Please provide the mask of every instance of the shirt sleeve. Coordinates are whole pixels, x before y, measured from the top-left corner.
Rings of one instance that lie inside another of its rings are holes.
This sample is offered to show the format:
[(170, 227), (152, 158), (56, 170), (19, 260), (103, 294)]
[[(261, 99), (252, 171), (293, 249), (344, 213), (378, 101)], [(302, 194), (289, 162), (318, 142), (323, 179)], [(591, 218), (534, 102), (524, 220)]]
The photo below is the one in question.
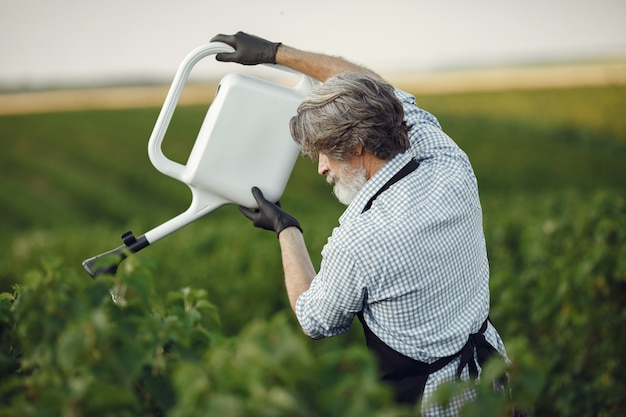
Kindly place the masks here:
[(313, 280), (309, 289), (300, 295), (296, 303), (296, 315), (301, 326), (305, 333), (315, 339), (333, 336), (348, 332), (355, 315), (362, 309), (366, 294), (365, 281), (354, 255), (329, 241), (322, 252), (322, 261), (319, 272)]

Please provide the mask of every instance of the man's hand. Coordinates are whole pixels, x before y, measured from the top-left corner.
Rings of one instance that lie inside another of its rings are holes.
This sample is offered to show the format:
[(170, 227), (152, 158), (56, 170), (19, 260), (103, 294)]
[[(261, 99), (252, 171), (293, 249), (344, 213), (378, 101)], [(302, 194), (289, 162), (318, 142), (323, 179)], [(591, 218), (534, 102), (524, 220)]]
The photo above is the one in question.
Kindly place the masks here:
[(299, 223), (295, 218), (283, 211), (280, 207), (279, 203), (274, 204), (266, 199), (259, 188), (253, 186), (252, 193), (257, 202), (259, 208), (255, 210), (240, 206), (240, 210), (246, 217), (252, 221), (254, 226), (267, 230), (274, 231), (278, 235), (285, 229), (289, 227), (297, 227), (302, 233), (302, 229)]
[(233, 35), (227, 35), (219, 34), (212, 38), (210, 42), (223, 42), (233, 47), (236, 51), (232, 53), (220, 53), (216, 55), (216, 60), (224, 62), (236, 62), (245, 65), (253, 65), (265, 63), (276, 64), (276, 54), (278, 47), (281, 43), (274, 43), (253, 35), (248, 34), (240, 31)]

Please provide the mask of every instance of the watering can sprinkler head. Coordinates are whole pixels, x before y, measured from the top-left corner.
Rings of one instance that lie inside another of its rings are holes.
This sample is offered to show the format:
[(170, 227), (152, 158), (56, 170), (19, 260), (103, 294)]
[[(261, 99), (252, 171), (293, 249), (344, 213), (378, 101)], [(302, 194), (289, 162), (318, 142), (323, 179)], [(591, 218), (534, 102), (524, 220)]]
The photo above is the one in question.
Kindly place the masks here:
[(122, 235), (124, 245), (109, 251), (83, 261), (82, 266), (91, 277), (95, 278), (100, 275), (114, 275), (122, 261), (127, 258), (129, 253), (136, 253), (150, 244), (144, 235), (136, 238), (132, 232), (128, 231)]

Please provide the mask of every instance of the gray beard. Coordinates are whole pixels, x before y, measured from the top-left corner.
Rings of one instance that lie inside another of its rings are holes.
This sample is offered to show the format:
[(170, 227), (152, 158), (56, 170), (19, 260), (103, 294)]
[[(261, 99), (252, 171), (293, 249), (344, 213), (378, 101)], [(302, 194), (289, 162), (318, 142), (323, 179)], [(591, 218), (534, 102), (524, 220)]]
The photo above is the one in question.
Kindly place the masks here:
[(333, 175), (331, 174), (327, 176), (327, 182), (330, 184), (334, 184), (333, 192), (336, 197), (342, 204), (347, 205), (351, 203), (367, 181), (366, 174), (366, 170), (363, 168), (352, 168), (346, 165), (341, 168), (338, 176)]

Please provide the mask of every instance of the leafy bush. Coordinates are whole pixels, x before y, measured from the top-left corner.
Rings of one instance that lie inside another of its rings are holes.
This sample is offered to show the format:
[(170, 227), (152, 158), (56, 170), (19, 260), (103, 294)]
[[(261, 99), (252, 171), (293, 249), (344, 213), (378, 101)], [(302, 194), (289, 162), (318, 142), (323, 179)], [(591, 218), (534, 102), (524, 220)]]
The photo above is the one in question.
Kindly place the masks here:
[(306, 338), (280, 313), (269, 319), (251, 322), (236, 338), (226, 338), (219, 332), (219, 319), (215, 307), (208, 301), (206, 291), (187, 288), (171, 292), (162, 300), (153, 290), (152, 277), (147, 267), (137, 267), (135, 258), (130, 258), (116, 277), (102, 277), (92, 281), (62, 268), (58, 261), (49, 261), (42, 270), (32, 270), (14, 293), (2, 293), (0, 304), (3, 313), (1, 348), (2, 380), (0, 388), (6, 407), (0, 410), (2, 416), (164, 415), (177, 416), (250, 416), (300, 415), (351, 416), (405, 415), (408, 410), (395, 410), (391, 404), (389, 391), (378, 383), (374, 364), (366, 350), (358, 346), (342, 351), (331, 350), (317, 357)]
[(626, 323), (626, 204), (623, 196), (605, 192), (586, 195), (562, 192), (548, 197), (513, 197), (506, 204), (506, 210), (489, 209), (497, 219), (487, 219), (488, 240), (492, 266), (492, 318), (503, 334), (505, 342), (524, 341), (535, 365), (545, 376), (545, 384), (536, 405), (537, 415), (586, 416), (617, 416), (626, 412), (626, 376), (624, 355), (626, 338), (622, 330)]
[(60, 268), (57, 261), (48, 261), (42, 271), (33, 270), (25, 278), (23, 286), (17, 287), (12, 295), (3, 293), (2, 310), (11, 312), (12, 321), (4, 321), (2, 332), (3, 381), (1, 387), (3, 397), (8, 400), (8, 409), (1, 411), (5, 416), (112, 415), (140, 415), (147, 410), (167, 408), (171, 403), (172, 389), (167, 382), (171, 362), (180, 358), (198, 359), (203, 347), (209, 347), (214, 337), (216, 309), (208, 302), (204, 291), (186, 289), (169, 294), (167, 303), (160, 302), (151, 289), (151, 276), (141, 269), (112, 278), (104, 277), (93, 282)]
[[(224, 336), (216, 307), (209, 300), (206, 290), (185, 288), (163, 294), (156, 291), (151, 267), (141, 264), (142, 257), (127, 258), (116, 277), (100, 277), (93, 281), (53, 259), (44, 263), (41, 270), (31, 270), (13, 292), (0, 295), (1, 328), (0, 339), (0, 393), (7, 403), (0, 415), (150, 415), (187, 416), (208, 415), (241, 416), (299, 415), (350, 416), (405, 415), (410, 411), (392, 406), (388, 390), (377, 382), (373, 361), (362, 343), (347, 343), (340, 338), (312, 342), (300, 333), (291, 313), (286, 309), (250, 321), (232, 336)], [(588, 199), (574, 193), (535, 197), (531, 202), (520, 196), (488, 203), (486, 224), (488, 247), (492, 265), (492, 319), (502, 333), (513, 362), (509, 370), (513, 400), (491, 390), (491, 378), (484, 378), (476, 388), (477, 399), (463, 411), (464, 416), (497, 416), (514, 407), (532, 411), (534, 415), (618, 416), (626, 409), (623, 393), (626, 388), (623, 353), (626, 341), (621, 330), (626, 322), (623, 306), (626, 301), (626, 204), (621, 196), (600, 192)], [(437, 399), (444, 402), (466, 385), (443, 387)], [(485, 372), (495, 375), (504, 368), (496, 360)], [(285, 297), (282, 290), (266, 301), (272, 305)], [(216, 280), (225, 292), (230, 281)], [(229, 314), (237, 314), (233, 307), (227, 307)], [(248, 316), (243, 308), (239, 321)]]

